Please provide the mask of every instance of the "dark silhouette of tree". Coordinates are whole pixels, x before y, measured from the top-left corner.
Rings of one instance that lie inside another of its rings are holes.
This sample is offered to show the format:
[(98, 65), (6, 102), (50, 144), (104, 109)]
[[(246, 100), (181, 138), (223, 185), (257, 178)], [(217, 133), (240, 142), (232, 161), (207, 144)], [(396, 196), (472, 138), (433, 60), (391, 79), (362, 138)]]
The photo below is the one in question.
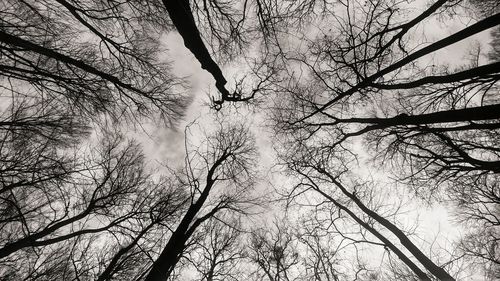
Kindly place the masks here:
[[(328, 130), (337, 132), (338, 137), (332, 140), (331, 147), (341, 144), (349, 138), (362, 135), (375, 130), (396, 130), (402, 126), (412, 130), (460, 131), (478, 129), (495, 128), (494, 124), (498, 117), (496, 104), (482, 104), (478, 106), (463, 100), (468, 93), (485, 97), (490, 90), (494, 91), (499, 75), (498, 62), (468, 68), (452, 73), (425, 75), (425, 69), (412, 76), (423, 76), (418, 79), (402, 76), (413, 72), (407, 65), (420, 58), (496, 25), (498, 15), (492, 15), (456, 33), (413, 52), (408, 52), (405, 47), (409, 42), (402, 41), (404, 36), (416, 25), (443, 9), (447, 1), (438, 1), (412, 20), (405, 23), (392, 24), (391, 20), (397, 16), (398, 9), (389, 8), (385, 2), (375, 2), (369, 5), (363, 13), (365, 25), (360, 25), (362, 20), (342, 21), (340, 28), (349, 32), (320, 38), (312, 42), (310, 57), (303, 56), (289, 59), (301, 63), (310, 68), (311, 82), (316, 85), (297, 85), (297, 89), (288, 87), (290, 100), (281, 105), (283, 112), (278, 112), (276, 118), (281, 130), (301, 130), (305, 138), (311, 138), (315, 133)], [(357, 111), (356, 107), (364, 104), (371, 109), (381, 111), (383, 115), (390, 115), (396, 111), (393, 116), (382, 118), (361, 116), (367, 111)], [(370, 105), (369, 99), (395, 102), (393, 109), (373, 101)], [(290, 112), (289, 106), (301, 106), (302, 110)], [(354, 7), (346, 4), (347, 18)], [(451, 109), (447, 105), (449, 98), (453, 102)], [(450, 123), (455, 125), (448, 129)]]
[[(312, 15), (318, 13), (316, 6), (322, 6), (323, 12), (328, 4), (324, 3), (317, 4), (313, 1), (306, 0), (295, 3), (283, 3), (275, 0), (239, 1), (216, 1), (212, 0), (202, 1), (176, 0), (172, 1), (164, 0), (164, 5), (173, 24), (183, 39), (185, 45), (200, 63), (202, 68), (208, 71), (215, 80), (215, 85), (220, 94), (220, 98), (212, 98), (212, 107), (217, 110), (221, 109), (224, 102), (252, 102), (258, 92), (264, 91), (268, 82), (275, 73), (272, 69), (265, 69), (263, 74), (253, 73), (254, 85), (244, 87), (252, 90), (244, 90), (243, 81), (235, 81), (235, 89), (231, 92), (226, 88), (227, 80), (222, 71), (220, 64), (215, 61), (214, 55), (218, 55), (220, 61), (224, 62), (237, 55), (244, 56), (253, 41), (260, 41), (262, 36), (264, 48), (280, 44), (278, 38), (280, 33), (288, 32), (289, 27), (300, 26)], [(212, 54), (207, 46), (213, 49)], [(246, 76), (243, 80), (250, 80)]]
[(308, 253), (307, 255), (301, 254), (305, 257), (303, 261), (305, 274), (306, 278), (310, 278), (316, 280), (327, 280), (325, 281), (347, 279), (346, 275), (339, 267), (341, 260), (339, 253), (342, 247), (346, 247), (340, 243), (337, 244), (331, 239), (329, 234), (321, 231), (321, 227), (314, 226), (311, 230), (308, 226), (312, 220), (306, 220), (302, 222), (302, 227), (296, 231), (297, 240), (304, 245), (306, 250), (302, 252)]
[[(359, 229), (359, 235), (355, 234), (357, 228), (344, 229), (341, 225), (340, 221), (345, 221), (349, 219), (334, 206), (329, 206), (323, 204), (308, 211), (302, 216), (294, 230), (294, 235), (301, 246), (301, 253), (303, 268), (303, 279), (323, 280), (327, 281), (350, 280), (389, 280), (388, 275), (383, 277), (384, 268), (380, 266), (372, 268), (365, 263), (372, 258), (363, 253), (362, 246), (363, 243), (377, 244), (369, 238), (362, 226), (358, 225)], [(400, 276), (405, 280), (414, 275), (413, 273)], [(310, 192), (309, 196), (313, 197)]]
[[(78, 174), (88, 177), (89, 182), (82, 181), (80, 185), (78, 177), (74, 179), (66, 179), (68, 187), (59, 183), (52, 187), (45, 182), (41, 189), (37, 190), (38, 186), (10, 189), (2, 199), (7, 212), (2, 220), (8, 229), (18, 233), (6, 234), (4, 244), (0, 251), (0, 257), (4, 258), (18, 251), (28, 247), (45, 246), (83, 234), (103, 231), (115, 226), (128, 219), (128, 215), (124, 217), (112, 213), (111, 208), (121, 200), (125, 200), (124, 196), (128, 193), (132, 192), (143, 179), (140, 173), (136, 174), (138, 167), (134, 167), (134, 162), (140, 162), (142, 156), (137, 154), (133, 145), (122, 151), (117, 151), (120, 140), (116, 137), (104, 143), (101, 151), (103, 159), (97, 159), (92, 162), (82, 163), (82, 167)], [(106, 210), (102, 219), (102, 224), (98, 227), (87, 227), (85, 223), (81, 223), (90, 216), (99, 215), (102, 210)], [(82, 197), (73, 199), (69, 194), (80, 193)], [(76, 228), (70, 232), (64, 231), (69, 226)], [(89, 175), (84, 175), (86, 166), (90, 169)], [(92, 182), (96, 183), (94, 189), (88, 187)], [(72, 190), (72, 186), (80, 189)], [(72, 226), (80, 223), (80, 227)]]
[[(500, 161), (499, 44), (499, 4), (495, 1), (436, 0), (423, 5), (401, 0), (346, 1), (214, 0), (117, 0), (28, 0), (0, 2), (0, 232), (0, 274), (2, 280), (177, 280), (186, 276), (208, 280), (455, 280), (472, 271), (494, 281), (500, 274), (498, 242)], [(173, 127), (182, 117), (189, 103), (182, 78), (176, 78), (163, 58), (162, 34), (177, 30), (186, 47), (213, 78), (219, 95), (212, 97), (212, 108), (219, 110), (229, 103), (258, 105), (270, 119), (281, 176), (279, 200), (268, 199), (271, 210), (287, 216), (268, 228), (261, 217), (246, 222), (254, 207), (264, 201), (255, 195), (257, 155), (256, 141), (245, 126), (221, 122), (192, 133), (190, 126), (185, 132), (185, 158), (181, 168), (165, 165), (151, 171), (139, 144), (109, 127), (138, 126), (147, 117)], [(452, 216), (466, 233), (445, 248), (419, 236), (418, 229), (402, 222), (405, 206), (398, 196), (408, 190), (415, 193), (411, 200), (428, 203), (442, 203), (453, 208)], [(466, 50), (465, 59), (448, 59), (446, 52), (452, 45), (471, 41), (490, 30), (490, 45), (477, 43)], [(373, 178), (362, 181), (366, 166), (394, 179), (385, 189)], [(466, 21), (466, 25), (435, 41), (431, 25), (441, 24), (458, 27)], [(234, 84), (229, 83), (223, 67), (227, 62), (239, 64)]]
[[(144, 117), (153, 118), (159, 117), (168, 124), (176, 123), (183, 114), (188, 101), (183, 95), (176, 94), (182, 81), (169, 74), (168, 64), (159, 60), (158, 56), (162, 50), (159, 40), (161, 33), (170, 30), (169, 21), (164, 19), (162, 3), (157, 1), (91, 2), (56, 0), (52, 1), (5, 1), (1, 3), (0, 51), (1, 93), (3, 101), (0, 115), (1, 157), (0, 179), (1, 213), (1, 251), (2, 274), (13, 280), (24, 278), (28, 280), (53, 280), (90, 279), (107, 280), (131, 274), (150, 259), (146, 251), (153, 249), (165, 231), (165, 226), (183, 200), (172, 190), (163, 194), (163, 183), (153, 183), (143, 169), (143, 156), (137, 143), (125, 143), (122, 135), (107, 131), (100, 144), (85, 152), (81, 141), (90, 135), (91, 120), (102, 126), (104, 117), (123, 123)], [(108, 253), (100, 256), (96, 246), (106, 240)]]
[(372, 192), (361, 184), (354, 181), (351, 188), (344, 184), (345, 178), (353, 180), (356, 176), (348, 172), (348, 166), (331, 158), (336, 156), (324, 155), (319, 148), (315, 150), (304, 146), (300, 149), (297, 145), (290, 156), (283, 155), (283, 162), (292, 174), (296, 176), (299, 183), (290, 189), (287, 200), (294, 200), (296, 196), (306, 195), (314, 192), (320, 195), (319, 204), (325, 201), (329, 202), (341, 212), (345, 213), (360, 226), (380, 241), (373, 244), (381, 246), (393, 252), (420, 280), (431, 280), (427, 272), (421, 269), (405, 251), (409, 252), (428, 272), (440, 280), (456, 280), (444, 268), (434, 262), (409, 238), (408, 234), (397, 225), (379, 213), (377, 205), (366, 204), (360, 196), (367, 196), (366, 200), (370, 203), (375, 200)]
[[(500, 70), (497, 58), (484, 59), (488, 52), (470, 51), (470, 59), (455, 66), (440, 66), (439, 61), (428, 63), (431, 56), (440, 56), (446, 48), (478, 33), (498, 27), (499, 19), (498, 11), (492, 10), (480, 16), (463, 29), (434, 42), (416, 41), (413, 32), (431, 20), (447, 20), (446, 13), (454, 13), (466, 2), (454, 1), (434, 1), (419, 14), (409, 17), (403, 5), (395, 1), (351, 1), (339, 3), (344, 12), (331, 15), (332, 25), (327, 29), (320, 26), (317, 35), (307, 38), (307, 49), (291, 52), (274, 51), (285, 60), (278, 72), (292, 77), (277, 84), (273, 120), (277, 131), (291, 151), (302, 145), (321, 149), (321, 156), (342, 154), (369, 155), (378, 167), (389, 169), (396, 179), (412, 188), (419, 197), (431, 200), (445, 200), (454, 205), (454, 214), (459, 220), (469, 223), (476, 221), (478, 227), (490, 230), (496, 228), (497, 222), (498, 190), (493, 183), (498, 181), (499, 152), (498, 148), (500, 115), (497, 96)], [(297, 63), (308, 71), (298, 71)]]
[(179, 184), (184, 188), (190, 191), (190, 198), (184, 214), (159, 255), (155, 260), (145, 280), (167, 280), (186, 249), (189, 240), (202, 224), (225, 212), (246, 213), (245, 209), (256, 203), (250, 198), (248, 193), (253, 184), (254, 173), (253, 168), (256, 154), (256, 150), (253, 137), (249, 133), (247, 129), (240, 125), (226, 125), (226, 128), (221, 125), (218, 130), (207, 138), (200, 147), (206, 146), (206, 150), (187, 150), (185, 164), (185, 172), (179, 175)]
[(258, 266), (253, 274), (255, 280), (267, 280), (271, 281), (286, 280), (294, 280), (292, 271), (300, 266), (300, 262), (299, 253), (297, 247), (297, 243), (288, 227), (275, 223), (275, 230), (267, 230), (263, 229), (254, 231), (251, 235), (248, 256), (251, 261)]
[[(284, 218), (277, 219), (271, 226), (258, 227), (250, 232), (247, 249), (248, 271), (249, 275), (244, 278), (250, 280), (310, 280), (327, 281), (350, 280), (379, 280), (377, 270), (369, 269), (360, 259), (358, 246), (364, 238), (353, 239), (350, 235), (330, 228), (335, 223), (321, 219), (319, 214), (322, 207), (319, 207), (310, 213), (306, 214), (294, 222)], [(339, 212), (329, 209), (334, 212), (330, 215), (334, 216)]]
[(101, 263), (106, 264), (104, 268), (99, 270), (99, 274), (96, 280), (102, 281), (107, 280), (136, 280), (141, 278), (149, 268), (150, 260), (149, 252), (154, 251), (158, 246), (158, 240), (163, 238), (167, 233), (166, 229), (170, 228), (179, 218), (180, 214), (184, 208), (188, 198), (186, 194), (176, 189), (172, 184), (171, 180), (164, 179), (152, 186), (151, 193), (144, 197), (144, 202), (147, 207), (144, 217), (134, 223), (140, 227), (129, 233), (124, 233), (124, 237), (123, 241), (117, 241), (117, 245), (112, 249), (108, 250), (111, 255), (106, 255)]
[(465, 236), (459, 243), (459, 255), (463, 255), (470, 261), (471, 267), (480, 268), (485, 272), (484, 276), (486, 280), (496, 280), (500, 274), (500, 260), (498, 252), (498, 232), (494, 229), (477, 228), (479, 229)]
[(172, 1), (164, 1), (165, 6), (172, 22), (182, 37), (185, 45), (193, 54), (200, 63), (202, 68), (208, 71), (214, 78), (216, 82), (216, 86), (222, 97), (222, 101), (234, 99), (233, 97), (225, 87), (227, 82), (219, 66), (212, 58), (202, 39), (195, 22), (193, 14), (190, 5), (189, 0), (176, 0)]
[(41, 97), (47, 97), (52, 102), (76, 112), (97, 119), (96, 114), (105, 113), (117, 119), (159, 116), (167, 122), (174, 122), (182, 116), (187, 102), (186, 98), (174, 92), (181, 82), (169, 73), (168, 64), (158, 60), (158, 55), (161, 50), (159, 39), (160, 33), (170, 29), (167, 21), (162, 19), (163, 13), (161, 3), (154, 1), (139, 1), (109, 2), (95, 1), (87, 2), (60, 0), (46, 0), (42, 1), (6, 1), (2, 3), (0, 39), (0, 49), (1, 53), (0, 70), (3, 78), (1, 85), (3, 93), (16, 96), (34, 97), (36, 102), (42, 102)]
[(212, 220), (203, 225), (198, 235), (198, 237), (194, 239), (192, 247), (186, 257), (198, 273), (197, 280), (215, 281), (216, 280), (240, 280), (244, 274), (241, 265), (245, 257), (242, 236), (241, 224), (238, 218), (220, 220)]
[[(123, 269), (123, 263), (133, 258), (131, 251), (151, 229), (167, 222), (175, 213), (186, 197), (176, 190), (163, 188), (163, 183), (154, 183), (144, 169), (144, 158), (137, 143), (127, 141), (119, 134), (108, 131), (89, 152), (69, 149), (60, 152), (50, 141), (36, 145), (29, 141), (16, 149), (9, 148), (21, 156), (17, 158), (7, 158), (9, 166), (2, 171), (3, 189), (1, 195), (1, 235), (0, 262), (9, 276), (15, 279), (23, 278), (35, 280), (38, 275), (47, 275), (48, 280), (75, 278), (79, 276), (96, 276), (95, 248), (99, 241), (107, 241), (109, 246), (114, 237), (119, 244), (129, 242), (106, 261), (107, 265), (100, 274), (100, 280), (107, 280)], [(26, 168), (26, 172), (17, 174), (17, 178), (9, 175), (8, 169), (19, 172), (17, 168)], [(78, 260), (77, 264), (88, 264), (80, 268), (67, 265), (70, 260)], [(4, 143), (4, 148), (17, 143)], [(69, 156), (60, 157), (61, 152)], [(26, 267), (31, 263), (34, 267)]]

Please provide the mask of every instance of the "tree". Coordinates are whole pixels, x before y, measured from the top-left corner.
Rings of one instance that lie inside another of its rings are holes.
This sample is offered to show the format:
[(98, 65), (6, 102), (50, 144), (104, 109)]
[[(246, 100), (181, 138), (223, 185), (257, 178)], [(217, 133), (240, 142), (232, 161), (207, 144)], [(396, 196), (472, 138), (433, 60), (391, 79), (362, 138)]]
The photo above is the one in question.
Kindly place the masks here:
[[(183, 39), (185, 45), (200, 63), (202, 68), (208, 71), (214, 79), (216, 87), (220, 94), (220, 98), (212, 98), (212, 107), (217, 110), (221, 109), (224, 102), (252, 102), (258, 92), (264, 91), (275, 73), (272, 67), (265, 67), (261, 64), (252, 72), (254, 82), (251, 91), (243, 90), (250, 85), (244, 85), (245, 80), (250, 80), (246, 76), (236, 83), (235, 88), (232, 93), (226, 88), (227, 80), (222, 71), (220, 65), (215, 60), (212, 54), (218, 55), (220, 60), (227, 61), (237, 54), (241, 56), (252, 46), (251, 41), (259, 41), (262, 36), (265, 49), (274, 44), (279, 45), (278, 38), (280, 33), (287, 32), (290, 26), (300, 26), (305, 19), (316, 13), (315, 7), (319, 6), (314, 1), (306, 0), (295, 3), (284, 3), (275, 0), (239, 1), (191, 1), (187, 0), (173, 1), (163, 0), (164, 5), (173, 24)], [(325, 0), (323, 6), (323, 12), (328, 8)], [(211, 53), (207, 45), (215, 52)]]
[(156, 250), (158, 246), (158, 240), (166, 236), (167, 232), (165, 228), (170, 228), (179, 218), (180, 212), (183, 210), (188, 198), (185, 193), (175, 188), (170, 180), (164, 179), (152, 187), (152, 192), (145, 197), (144, 201), (148, 203), (149, 212), (142, 218), (133, 224), (139, 226), (139, 228), (129, 233), (123, 233), (123, 241), (117, 241), (117, 244), (110, 248), (108, 251), (110, 255), (105, 254), (99, 264), (105, 264), (105, 267), (99, 270), (96, 280), (102, 281), (107, 280), (137, 280), (141, 278), (149, 268), (150, 258), (149, 252)]
[[(495, 128), (498, 105), (494, 104), (475, 106), (473, 102), (463, 101), (468, 92), (485, 97), (498, 80), (498, 62), (474, 67), (449, 74), (426, 76), (410, 82), (404, 75), (422, 76), (425, 70), (413, 71), (418, 66), (404, 67), (419, 58), (496, 25), (496, 15), (491, 16), (448, 37), (409, 54), (404, 47), (411, 42), (401, 42), (404, 35), (417, 24), (444, 8), (446, 1), (438, 1), (412, 20), (402, 24), (392, 24), (391, 20), (401, 11), (390, 8), (383, 2), (375, 2), (367, 6), (366, 11), (361, 15), (366, 22), (365, 26), (357, 26), (362, 20), (341, 23), (340, 29), (350, 31), (337, 36), (325, 36), (312, 42), (310, 57), (304, 55), (289, 60), (297, 61), (310, 68), (311, 82), (317, 85), (296, 89), (305, 92), (297, 94), (292, 88), (288, 87), (290, 100), (278, 107), (277, 124), (282, 130), (301, 130), (305, 138), (310, 138), (318, 132), (327, 130), (336, 132), (338, 136), (330, 142), (332, 147), (339, 145), (349, 138), (375, 131), (385, 131), (387, 136), (395, 135), (398, 129), (410, 131), (418, 131), (428, 134), (451, 131), (477, 130)], [(394, 116), (387, 118), (358, 116), (366, 111), (357, 111), (356, 106), (363, 105), (374, 111), (376, 110), (385, 115), (398, 111)], [(286, 103), (301, 105), (304, 110), (290, 112)], [(378, 104), (377, 100), (394, 101), (391, 107)], [(419, 89), (422, 93), (413, 92), (404, 94), (401, 90)], [(347, 4), (345, 8), (348, 15), (355, 8)], [(383, 77), (397, 71), (394, 77)], [(446, 109), (448, 102), (454, 108)], [(464, 162), (471, 162), (475, 159), (465, 159)], [(336, 42), (346, 42), (345, 46), (341, 44)], [(395, 95), (392, 90), (401, 93)], [(447, 127), (451, 123), (456, 126)], [(467, 122), (473, 123), (462, 126)]]
[[(112, 211), (116, 203), (128, 199), (124, 196), (133, 191), (144, 179), (134, 162), (140, 163), (142, 156), (138, 154), (133, 144), (121, 151), (117, 151), (120, 139), (116, 137), (102, 144), (101, 154), (92, 160), (83, 162), (81, 168), (74, 172), (74, 178), (67, 178), (62, 182), (56, 182), (53, 186), (45, 182), (41, 185), (13, 189), (9, 189), (3, 197), (5, 215), (2, 220), (9, 232), (5, 233), (4, 244), (0, 252), (0, 257), (4, 258), (27, 247), (46, 246), (81, 234), (99, 232), (115, 226), (127, 220), (128, 216), (122, 217)], [(85, 220), (93, 216), (99, 216), (102, 211), (104, 224), (99, 227), (87, 227)], [(63, 230), (70, 226), (76, 228), (69, 232)], [(80, 198), (72, 198), (71, 194), (80, 194)], [(95, 183), (94, 190), (91, 183)], [(71, 175), (66, 172), (65, 176)]]
[[(378, 280), (377, 270), (371, 269), (365, 265), (357, 251), (361, 252), (357, 245), (361, 240), (353, 240), (347, 234), (329, 229), (333, 222), (322, 220), (318, 206), (316, 210), (305, 214), (297, 219), (279, 218), (270, 226), (260, 226), (250, 232), (247, 248), (247, 255), (249, 274), (245, 278), (249, 280), (309, 280), (328, 281), (351, 280)], [(348, 254), (352, 250), (354, 255)]]
[(459, 250), (458, 255), (465, 255), (466, 259), (470, 261), (471, 267), (480, 268), (485, 272), (484, 276), (486, 280), (495, 280), (500, 274), (500, 266), (498, 250), (498, 232), (493, 228), (485, 229), (479, 228), (474, 232), (470, 233), (459, 242)]
[[(1, 172), (3, 187), (1, 195), (1, 223), (2, 229), (0, 255), (0, 260), (5, 274), (15, 279), (20, 278), (34, 279), (41, 274), (52, 280), (65, 277), (58, 274), (67, 274), (77, 279), (79, 275), (92, 276), (96, 269), (94, 248), (99, 241), (106, 241), (110, 246), (113, 236), (120, 244), (131, 238), (130, 243), (115, 254), (101, 274), (101, 281), (121, 270), (117, 265), (132, 256), (130, 251), (146, 233), (154, 227), (167, 222), (176, 212), (183, 195), (176, 190), (164, 190), (162, 182), (154, 183), (144, 169), (144, 158), (137, 143), (125, 141), (122, 135), (107, 131), (90, 152), (74, 150), (72, 157), (70, 148), (59, 152), (50, 141), (38, 145), (28, 142), (14, 149), (11, 147), (18, 144), (6, 142), (2, 147), (2, 151), (15, 152), (16, 158), (10, 157), (7, 168)], [(70, 269), (67, 263), (62, 264), (59, 260), (78, 260), (79, 264), (87, 264), (87, 267)], [(17, 178), (8, 174), (9, 170), (17, 173)], [(23, 168), (27, 169), (24, 174), (19, 172)], [(63, 153), (70, 156), (62, 157)]]
[[(430, 56), (439, 56), (445, 48), (498, 25), (499, 14), (495, 11), (481, 15), (477, 21), (454, 33), (434, 42), (418, 41), (414, 32), (420, 32), (419, 27), (433, 20), (448, 20), (446, 13), (457, 15), (466, 3), (458, 1), (435, 1), (416, 14), (397, 1), (350, 1), (338, 3), (343, 12), (330, 15), (331, 25), (327, 27), (319, 26), (315, 34), (306, 38), (307, 48), (292, 52), (275, 51), (277, 56), (287, 59), (281, 66), (281, 74), (291, 77), (274, 87), (280, 98), (275, 98), (273, 118), (277, 133), (285, 139), (284, 143), (294, 151), (302, 145), (323, 150), (316, 155), (355, 155), (355, 162), (367, 154), (378, 167), (389, 169), (397, 180), (413, 189), (419, 197), (435, 202), (445, 200), (453, 204), (456, 217), (463, 221), (476, 221), (487, 229), (495, 228), (497, 223), (495, 214), (498, 203), (498, 188), (492, 187), (498, 176), (499, 105), (495, 94), (498, 90), (499, 66), (497, 59), (484, 60), (486, 52), (476, 49), (470, 50), (468, 62), (454, 66), (448, 66), (440, 60), (428, 63)], [(302, 67), (308, 71), (297, 71)], [(340, 163), (352, 160), (339, 160)]]
[(197, 238), (193, 239), (194, 244), (186, 257), (198, 273), (198, 280), (214, 281), (217, 280), (239, 280), (243, 274), (243, 270), (240, 268), (245, 256), (243, 252), (245, 248), (243, 247), (242, 238), (241, 224), (238, 218), (233, 219), (215, 220), (207, 222), (199, 233)]
[(266, 229), (255, 230), (251, 235), (249, 249), (249, 259), (258, 266), (253, 274), (255, 280), (267, 280), (272, 281), (287, 280), (294, 280), (293, 273), (300, 265), (300, 261), (295, 239), (289, 229), (285, 226), (275, 223), (275, 230), (264, 230)]
[[(86, 0), (5, 0), (0, 3), (0, 113), (0, 274), (4, 280), (174, 280), (184, 278), (202, 280), (454, 280), (479, 275), (492, 280), (499, 275), (498, 235), (499, 229), (500, 120), (498, 42), (499, 5), (494, 1), (435, 0), (428, 4), (417, 1), (389, 0), (350, 1), (198, 0)], [(269, 228), (261, 217), (252, 220), (248, 217), (263, 200), (253, 193), (255, 189), (270, 191), (257, 180), (257, 142), (245, 125), (221, 121), (185, 131), (185, 157), (182, 165), (150, 165), (139, 144), (109, 127), (141, 126), (145, 118), (164, 121), (163, 125), (172, 126), (181, 120), (191, 99), (180, 93), (186, 90), (183, 80), (172, 73), (163, 53), (162, 35), (177, 30), (190, 53), (213, 78), (218, 94), (211, 97), (212, 108), (219, 112), (226, 103), (258, 105), (256, 119), (264, 116), (273, 131), (277, 165), (269, 173), (279, 195), (260, 216), (275, 212), (280, 219)], [(431, 238), (418, 227), (417, 209), (428, 203), (444, 205), (464, 234), (441, 245), (441, 237)], [(234, 83), (230, 83), (226, 63), (237, 65)], [(491, 43), (470, 42), (484, 35), (490, 30)], [(459, 44), (468, 44), (463, 53), (445, 52)]]
[(181, 82), (169, 73), (168, 64), (157, 59), (160, 49), (159, 36), (171, 26), (162, 17), (162, 5), (155, 1), (141, 1), (109, 2), (95, 1), (85, 2), (61, 0), (47, 0), (45, 1), (3, 1), (1, 10), (2, 26), (0, 33), (1, 50), (0, 70), (3, 78), (1, 85), (4, 96), (33, 97), (22, 100), (26, 102), (43, 103), (46, 97), (52, 103), (77, 113), (77, 115), (92, 117), (97, 120), (98, 114), (105, 113), (117, 119), (125, 116), (134, 119), (144, 116), (160, 116), (164, 121), (174, 122), (182, 116), (187, 102), (187, 98), (174, 93)]
[[(300, 195), (315, 192), (320, 195), (320, 202), (325, 201), (332, 203), (340, 212), (344, 212), (361, 227), (363, 228), (380, 241), (379, 243), (371, 242), (372, 244), (381, 245), (393, 252), (400, 260), (406, 264), (420, 280), (431, 280), (427, 273), (420, 269), (418, 265), (402, 250), (404, 249), (411, 253), (420, 263), (425, 269), (437, 278), (441, 280), (455, 280), (448, 272), (434, 262), (416, 245), (409, 238), (405, 231), (379, 213), (378, 206), (370, 206), (364, 203), (358, 194), (367, 195), (369, 202), (374, 201), (373, 194), (362, 185), (356, 184), (350, 188), (346, 187), (342, 182), (344, 177), (352, 178), (356, 175), (346, 173), (348, 171), (341, 168), (334, 168), (328, 158), (324, 159), (321, 155), (310, 149), (299, 153), (295, 150), (296, 157), (291, 159), (285, 159), (287, 167), (292, 173), (297, 175), (299, 183), (291, 189), (288, 196), (292, 198), (287, 200), (292, 200)], [(386, 231), (396, 238), (400, 245), (396, 244), (389, 235), (384, 233)], [(377, 225), (383, 226), (384, 230), (379, 230)]]
[(208, 136), (199, 147), (206, 147), (206, 150), (197, 149), (187, 150), (186, 154), (184, 172), (177, 175), (179, 185), (190, 192), (189, 202), (183, 215), (158, 257), (156, 257), (150, 270), (145, 279), (149, 281), (167, 280), (172, 273), (179, 260), (185, 253), (189, 240), (202, 224), (225, 212), (235, 212), (244, 214), (246, 209), (257, 203), (254, 199), (248, 197), (255, 177), (253, 167), (256, 155), (255, 141), (246, 128), (241, 125), (229, 125), (221, 126), (213, 134)]

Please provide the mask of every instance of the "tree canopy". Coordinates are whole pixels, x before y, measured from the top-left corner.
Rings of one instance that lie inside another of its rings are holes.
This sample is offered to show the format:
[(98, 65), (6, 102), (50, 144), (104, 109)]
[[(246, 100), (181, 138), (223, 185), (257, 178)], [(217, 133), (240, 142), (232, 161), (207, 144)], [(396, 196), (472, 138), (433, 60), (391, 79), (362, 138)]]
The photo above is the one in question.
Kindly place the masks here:
[(0, 0), (0, 280), (127, 280), (134, 281), (199, 280), (319, 280), (500, 280), (500, 44), (500, 6), (497, 1), (307, 0), (287, 1), (265, 0)]

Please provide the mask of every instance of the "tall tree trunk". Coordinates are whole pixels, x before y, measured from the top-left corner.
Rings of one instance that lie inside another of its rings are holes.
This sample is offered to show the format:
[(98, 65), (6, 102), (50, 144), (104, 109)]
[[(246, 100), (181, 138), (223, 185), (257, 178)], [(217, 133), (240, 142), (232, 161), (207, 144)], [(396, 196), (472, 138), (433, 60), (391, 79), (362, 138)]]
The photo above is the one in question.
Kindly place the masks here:
[[(397, 255), (400, 260), (404, 263), (418, 276), (420, 280), (431, 281), (431, 279), (410, 259), (395, 245), (382, 234), (375, 229), (367, 223), (362, 220), (357, 216), (349, 209), (340, 203), (332, 197), (324, 192), (320, 189), (316, 187), (315, 190), (331, 202), (340, 209), (344, 211), (360, 225), (371, 233), (376, 237), (393, 252)], [(445, 280), (454, 280), (452, 279), (442, 279)]]
[[(173, 233), (160, 255), (154, 262), (152, 268), (144, 281), (165, 281), (170, 275), (178, 261), (184, 250), (185, 244), (199, 224), (200, 220), (195, 221), (195, 218), (203, 206), (209, 195), (211, 190), (215, 183), (214, 175), (216, 170), (231, 154), (229, 153), (224, 153), (213, 165), (208, 172), (205, 187), (196, 202), (190, 206), (179, 225)], [(209, 215), (214, 215), (209, 213), (204, 217), (208, 218)]]
[(398, 227), (369, 208), (361, 202), (358, 197), (351, 193), (338, 181), (328, 172), (320, 168), (314, 167), (317, 171), (326, 176), (350, 199), (367, 215), (372, 218), (391, 232), (399, 239), (401, 244), (430, 272), (435, 276), (441, 280), (450, 281), (456, 280), (442, 268), (437, 265), (422, 252)]
[(200, 35), (200, 33), (196, 25), (190, 6), (189, 0), (163, 0), (164, 5), (169, 15), (172, 22), (183, 39), (185, 45), (200, 63), (202, 68), (208, 71), (212, 75), (216, 82), (216, 86), (220, 93), (222, 94), (223, 100), (231, 95), (224, 86), (227, 82), (219, 66), (212, 58)]

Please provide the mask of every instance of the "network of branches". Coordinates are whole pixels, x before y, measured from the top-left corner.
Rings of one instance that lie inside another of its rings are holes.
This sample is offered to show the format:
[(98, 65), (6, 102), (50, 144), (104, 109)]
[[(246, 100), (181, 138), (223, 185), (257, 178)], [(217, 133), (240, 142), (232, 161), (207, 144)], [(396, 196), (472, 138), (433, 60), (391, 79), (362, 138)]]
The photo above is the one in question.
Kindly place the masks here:
[[(500, 4), (493, 0), (321, 0), (0, 0), (0, 280), (124, 280), (128, 281), (205, 280), (328, 281), (413, 280), (500, 280)], [(198, 80), (203, 93), (198, 93), (176, 66), (185, 62), (210, 74)], [(167, 149), (152, 151), (145, 146), (156, 136)], [(171, 46), (183, 47), (187, 57), (172, 57)], [(179, 138), (157, 136), (167, 131)], [(194, 117), (192, 111), (200, 111), (203, 116)]]

